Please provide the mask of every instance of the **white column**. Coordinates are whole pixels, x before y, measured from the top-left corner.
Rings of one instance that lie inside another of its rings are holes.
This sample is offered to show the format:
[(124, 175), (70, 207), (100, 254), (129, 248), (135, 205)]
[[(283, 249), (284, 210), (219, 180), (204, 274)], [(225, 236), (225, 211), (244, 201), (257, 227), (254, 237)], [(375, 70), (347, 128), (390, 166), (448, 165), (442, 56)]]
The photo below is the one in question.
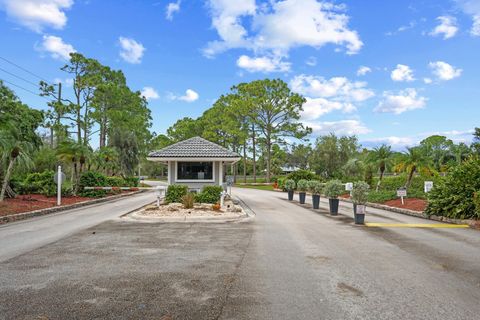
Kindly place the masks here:
[(223, 184), (223, 163), (221, 160), (219, 163), (219, 185), (222, 186)]
[(167, 180), (168, 178), (167, 183), (169, 186), (171, 182), (171, 162), (169, 161), (167, 161), (167, 174), (168, 172)]

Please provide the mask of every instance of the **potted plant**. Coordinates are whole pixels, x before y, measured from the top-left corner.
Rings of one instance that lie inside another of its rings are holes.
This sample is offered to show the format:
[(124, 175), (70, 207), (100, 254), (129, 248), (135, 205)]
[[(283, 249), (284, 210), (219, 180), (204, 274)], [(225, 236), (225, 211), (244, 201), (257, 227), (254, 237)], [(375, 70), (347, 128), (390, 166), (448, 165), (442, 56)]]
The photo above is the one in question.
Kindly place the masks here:
[(313, 181), (309, 181), (309, 189), (312, 194), (312, 201), (313, 209), (319, 209), (320, 199), (320, 193), (322, 192), (323, 186), (319, 181), (311, 180)]
[(308, 181), (304, 179), (300, 179), (297, 184), (297, 189), (299, 192), (299, 198), (300, 204), (305, 204), (306, 192), (308, 188)]
[(295, 181), (291, 179), (287, 179), (284, 184), (284, 186), (288, 193), (288, 200), (291, 201), (293, 200), (294, 192), (296, 186)]
[(325, 195), (325, 196), (329, 198), (329, 202), (330, 214), (333, 215), (337, 215), (338, 213), (339, 201), (338, 196), (340, 196), (344, 191), (344, 187), (340, 180), (329, 180), (325, 185), (324, 191)]
[(365, 212), (368, 195), (369, 185), (365, 182), (359, 181), (354, 183), (353, 188), (351, 192), (351, 197), (353, 202), (354, 208), (354, 212), (355, 224), (364, 224)]

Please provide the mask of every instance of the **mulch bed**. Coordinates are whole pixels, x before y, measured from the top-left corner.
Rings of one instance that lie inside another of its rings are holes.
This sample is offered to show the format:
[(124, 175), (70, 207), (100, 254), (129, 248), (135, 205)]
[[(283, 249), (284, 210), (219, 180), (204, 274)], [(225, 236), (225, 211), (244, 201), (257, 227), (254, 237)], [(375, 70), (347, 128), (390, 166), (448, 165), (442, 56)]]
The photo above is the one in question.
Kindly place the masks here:
[(400, 197), (399, 199), (396, 199), (387, 201), (383, 204), (388, 206), (406, 209), (423, 212), (426, 208), (427, 204), (427, 200), (423, 199), (413, 198), (405, 198), (404, 201), (404, 205), (402, 205)]
[[(5, 199), (0, 205), (0, 216), (5, 216), (9, 215), (22, 213), (40, 209), (55, 207), (57, 199), (56, 196), (52, 197), (47, 197), (43, 195), (35, 194), (31, 194), (29, 195), (19, 195), (13, 199)], [(62, 205), (68, 205), (93, 199), (88, 197), (75, 197), (71, 196), (69, 197), (62, 197)]]

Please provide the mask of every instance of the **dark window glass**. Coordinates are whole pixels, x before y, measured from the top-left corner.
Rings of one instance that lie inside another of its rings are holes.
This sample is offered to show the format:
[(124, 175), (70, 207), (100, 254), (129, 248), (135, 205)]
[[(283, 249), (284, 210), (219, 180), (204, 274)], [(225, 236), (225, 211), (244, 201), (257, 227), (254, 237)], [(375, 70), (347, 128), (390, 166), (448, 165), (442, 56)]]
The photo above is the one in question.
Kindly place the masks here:
[(213, 162), (178, 162), (177, 175), (177, 180), (213, 180)]

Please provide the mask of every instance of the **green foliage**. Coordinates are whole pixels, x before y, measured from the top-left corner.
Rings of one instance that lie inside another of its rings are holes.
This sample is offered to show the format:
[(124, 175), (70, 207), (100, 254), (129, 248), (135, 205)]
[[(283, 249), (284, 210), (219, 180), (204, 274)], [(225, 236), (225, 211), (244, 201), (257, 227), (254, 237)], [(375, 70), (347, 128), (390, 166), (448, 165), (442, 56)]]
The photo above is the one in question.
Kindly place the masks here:
[(57, 186), (54, 181), (54, 171), (48, 170), (40, 173), (31, 173), (27, 175), (22, 184), (23, 186), (22, 193), (37, 193), (42, 194), (47, 196), (51, 196), (55, 195), (57, 190)]
[(188, 187), (187, 185), (173, 184), (168, 186), (165, 198), (165, 202), (168, 203), (181, 203), (182, 199), (182, 197), (186, 195), (188, 192)]
[(302, 179), (300, 179), (297, 183), (297, 190), (300, 191), (304, 192), (307, 191), (308, 187), (308, 180)]
[(306, 170), (297, 170), (287, 175), (287, 179), (290, 179), (295, 181), (295, 183), (297, 183), (301, 180), (303, 179), (306, 180), (314, 180), (317, 178), (315, 174), (310, 171)]
[(130, 187), (138, 187), (140, 182), (138, 177), (132, 176), (130, 177), (125, 177), (124, 180), (125, 186)]
[(429, 215), (445, 216), (449, 218), (464, 219), (476, 219), (480, 218), (480, 214), (475, 207), (474, 194), (480, 190), (480, 158), (470, 158), (459, 165), (449, 170), (447, 175), (442, 182), (435, 184), (428, 196), (428, 205), (425, 212)]
[(285, 185), (284, 183), (285, 188), (287, 191), (291, 191), (295, 190), (296, 186), (296, 184), (295, 180), (291, 179), (287, 179), (286, 181), (285, 179)]
[(213, 204), (219, 202), (223, 188), (220, 186), (210, 185), (212, 186), (204, 186), (201, 192), (196, 195), (196, 201), (200, 203), (209, 203)]
[(323, 190), (323, 184), (318, 181), (314, 180), (312, 180), (308, 182), (308, 188), (311, 193), (315, 195), (320, 195)]
[(112, 176), (110, 177), (106, 177), (106, 185), (109, 186), (114, 187), (118, 187), (127, 186), (125, 185), (125, 181), (122, 177), (116, 176)]
[(480, 191), (478, 191), (474, 193), (473, 201), (474, 203), (476, 215), (477, 217), (480, 216)]
[(358, 181), (353, 184), (353, 188), (351, 193), (352, 201), (357, 204), (365, 204), (368, 200), (369, 189), (370, 187), (366, 182), (360, 181)]
[(369, 192), (367, 199), (368, 199), (368, 202), (379, 203), (383, 203), (389, 200), (395, 199), (397, 198), (396, 193), (396, 191), (381, 190), (379, 191), (375, 191)]
[(334, 179), (329, 181), (325, 184), (324, 191), (325, 194), (328, 198), (333, 199), (338, 198), (338, 196), (339, 196), (345, 192), (345, 190), (344, 186), (340, 180), (338, 180)]
[[(443, 178), (439, 176), (423, 176), (419, 175), (413, 177), (412, 181), (407, 191), (407, 196), (411, 198), (415, 198), (426, 199), (427, 196), (424, 192), (424, 180), (433, 181), (435, 185), (440, 182)], [(402, 175), (384, 177), (380, 186), (379, 191), (385, 191), (392, 192), (396, 195), (396, 190), (401, 187), (404, 187), (407, 176), (406, 174), (400, 174)], [(379, 177), (373, 178), (373, 184), (376, 185)], [(393, 198), (392, 199), (396, 198), (396, 196)]]
[(285, 182), (286, 178), (277, 178), (277, 183), (278, 189), (285, 190)]
[(104, 187), (108, 186), (107, 183), (107, 178), (103, 174), (93, 171), (87, 171), (82, 173), (80, 177), (79, 183), (80, 191), (79, 195), (85, 197), (102, 197), (107, 194), (107, 190), (85, 190), (84, 187)]
[(185, 209), (190, 209), (194, 207), (195, 196), (192, 192), (188, 193), (182, 197), (182, 203)]

